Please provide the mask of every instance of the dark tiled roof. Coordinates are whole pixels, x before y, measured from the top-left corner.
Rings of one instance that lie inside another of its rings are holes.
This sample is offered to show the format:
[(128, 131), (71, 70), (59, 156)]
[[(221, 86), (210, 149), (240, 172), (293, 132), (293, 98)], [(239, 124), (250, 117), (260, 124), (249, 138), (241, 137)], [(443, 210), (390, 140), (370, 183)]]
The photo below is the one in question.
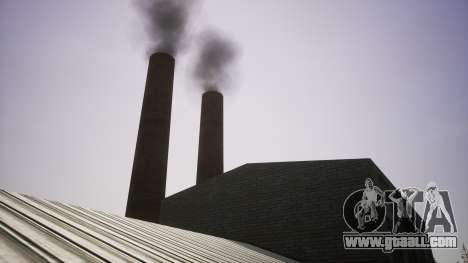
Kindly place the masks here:
[(349, 230), (345, 224), (342, 215), (343, 202), (349, 194), (364, 187), (364, 180), (369, 176), (380, 189), (394, 189), (393, 185), (370, 159), (349, 159), (347, 160), (331, 160), (246, 164), (201, 184), (187, 189), (167, 198), (163, 202), (161, 214), (161, 223), (181, 228), (248, 243), (303, 262), (362, 262), (368, 260), (375, 262), (387, 262), (394, 259), (397, 254), (383, 255), (381, 251), (355, 251), (343, 250), (342, 233)]

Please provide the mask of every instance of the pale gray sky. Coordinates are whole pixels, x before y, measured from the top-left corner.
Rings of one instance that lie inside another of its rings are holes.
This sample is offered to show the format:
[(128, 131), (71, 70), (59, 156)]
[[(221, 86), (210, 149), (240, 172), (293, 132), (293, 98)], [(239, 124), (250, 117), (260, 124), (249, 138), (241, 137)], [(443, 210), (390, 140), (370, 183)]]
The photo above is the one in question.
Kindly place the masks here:
[[(193, 31), (209, 26), (217, 27), (237, 43), (241, 51), (232, 91), (225, 95), (225, 170), (250, 162), (260, 162), (370, 157), (396, 186), (424, 187), (428, 181), (436, 181), (440, 188), (450, 191), (461, 239), (468, 241), (468, 192), (468, 8), (468, 0), (370, 1), (298, 1), (263, 0), (235, 1), (205, 0), (197, 10), (193, 22)], [(147, 67), (145, 37), (139, 15), (129, 1), (51, 1), (1, 0), (0, 8), (0, 188), (124, 215)], [(200, 95), (196, 82), (191, 77), (193, 53), (189, 50), (178, 57), (176, 66), (167, 191), (170, 195), (195, 184)]]

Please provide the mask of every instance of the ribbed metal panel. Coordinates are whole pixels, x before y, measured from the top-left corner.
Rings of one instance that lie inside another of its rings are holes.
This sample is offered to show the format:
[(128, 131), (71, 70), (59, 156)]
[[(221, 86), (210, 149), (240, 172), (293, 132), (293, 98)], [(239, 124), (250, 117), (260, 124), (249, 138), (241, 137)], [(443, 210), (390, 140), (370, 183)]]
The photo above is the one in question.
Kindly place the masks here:
[(0, 190), (0, 262), (151, 262), (265, 262), (295, 262), (269, 252), (226, 239), (216, 237), (143, 221), (117, 216), (95, 211)]

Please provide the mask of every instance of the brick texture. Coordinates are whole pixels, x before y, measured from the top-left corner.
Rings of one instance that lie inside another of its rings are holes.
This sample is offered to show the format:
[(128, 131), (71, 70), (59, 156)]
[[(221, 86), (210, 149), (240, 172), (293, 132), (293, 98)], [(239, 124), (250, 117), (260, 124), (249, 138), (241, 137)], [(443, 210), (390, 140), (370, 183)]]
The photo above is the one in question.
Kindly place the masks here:
[(380, 250), (360, 250), (352, 251), (343, 249), (342, 232), (349, 231), (342, 218), (342, 203), (350, 193), (363, 187), (365, 178), (369, 177), (373, 179), (375, 185), (383, 189), (394, 189), (393, 185), (370, 159), (353, 159), (349, 160), (337, 160), (246, 164), (202, 184), (190, 188), (169, 197), (163, 201), (160, 220), (163, 224), (235, 240), (251, 244), (302, 262), (432, 262), (432, 252), (412, 251), (396, 252), (384, 255)]

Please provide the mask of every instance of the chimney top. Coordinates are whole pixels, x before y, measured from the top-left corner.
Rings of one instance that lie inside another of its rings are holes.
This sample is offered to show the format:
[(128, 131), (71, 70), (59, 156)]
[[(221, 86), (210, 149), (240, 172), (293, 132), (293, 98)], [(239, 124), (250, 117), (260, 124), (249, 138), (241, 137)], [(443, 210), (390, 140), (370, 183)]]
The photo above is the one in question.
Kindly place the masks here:
[(156, 52), (152, 54), (151, 53), (150, 58), (157, 57), (165, 57), (169, 59), (174, 60), (174, 56), (171, 55), (171, 54), (164, 52)]

